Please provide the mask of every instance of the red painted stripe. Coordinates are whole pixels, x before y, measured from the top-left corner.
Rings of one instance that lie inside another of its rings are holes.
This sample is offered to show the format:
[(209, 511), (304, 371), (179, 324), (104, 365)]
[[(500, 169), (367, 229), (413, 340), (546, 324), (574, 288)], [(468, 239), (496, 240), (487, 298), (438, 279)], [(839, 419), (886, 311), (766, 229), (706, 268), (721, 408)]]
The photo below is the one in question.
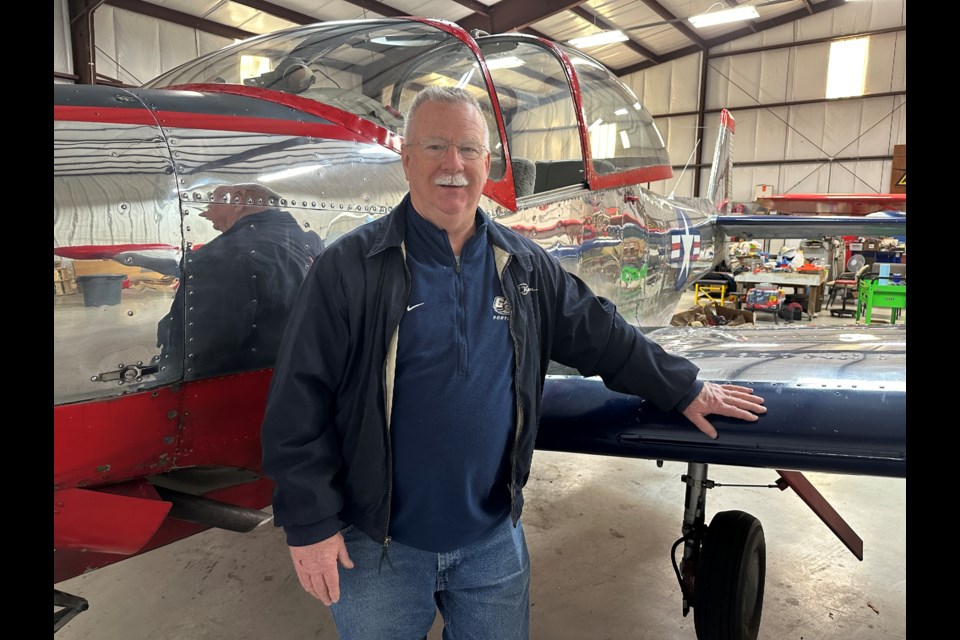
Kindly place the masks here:
[(128, 108), (55, 105), (54, 110), (54, 121), (102, 122), (107, 122), (119, 124), (144, 125), (158, 125), (151, 112), (144, 109)]
[(665, 165), (660, 165), (623, 171), (611, 174), (601, 175), (594, 173), (591, 163), (590, 172), (593, 176), (589, 178), (589, 184), (592, 190), (613, 188), (668, 179), (673, 175), (672, 167)]
[(356, 142), (369, 142), (366, 136), (360, 135), (339, 125), (322, 124), (239, 116), (228, 116), (217, 114), (204, 114), (164, 111), (157, 111), (159, 123), (165, 128), (174, 127), (189, 129), (200, 129), (299, 136)]
[(250, 117), (213, 113), (199, 113), (163, 110), (148, 111), (144, 109), (56, 105), (53, 119), (60, 121), (105, 122), (119, 124), (157, 125), (173, 127), (301, 136), (360, 142), (374, 142), (399, 153), (401, 137), (377, 125), (348, 112), (302, 97), (254, 87), (213, 84), (197, 84), (166, 88), (170, 90), (202, 91), (245, 96), (293, 108), (331, 121), (335, 124), (306, 123), (294, 120)]
[[(277, 131), (268, 124), (264, 124), (265, 129), (227, 128), (227, 130), (237, 130), (270, 133), (285, 133), (354, 141), (367, 141), (376, 143), (399, 152), (401, 136), (347, 111), (310, 99), (291, 94), (255, 87), (215, 84), (192, 84), (167, 87), (166, 90), (194, 91), (245, 96), (288, 107), (329, 120), (361, 136), (357, 138), (348, 134), (328, 135), (327, 129), (329, 125), (303, 123), (292, 120), (281, 120), (289, 129)], [(232, 116), (198, 114), (190, 114), (199, 119), (212, 118), (218, 124), (221, 118), (236, 118)], [(257, 126), (257, 122), (268, 122), (272, 119), (250, 118), (250, 127)], [(222, 125), (210, 128), (223, 129)], [(184, 125), (174, 125), (200, 127), (188, 124)]]
[(735, 120), (727, 109), (723, 109), (721, 112), (721, 126), (725, 127), (729, 129), (731, 133), (735, 133)]
[(111, 258), (117, 254), (128, 251), (139, 251), (164, 250), (179, 251), (180, 247), (167, 244), (121, 244), (119, 245), (82, 245), (66, 247), (54, 247), (54, 254), (71, 259), (96, 259)]
[[(366, 137), (350, 131), (339, 125), (308, 123), (299, 123), (294, 121), (215, 114), (203, 114), (167, 111), (156, 111), (157, 121), (150, 112), (137, 112), (126, 109), (75, 107), (56, 107), (55, 119), (61, 121), (104, 122), (114, 124), (147, 125), (160, 125), (165, 128), (174, 127), (184, 128), (300, 136), (355, 142), (367, 142)], [(395, 150), (399, 152), (399, 144)]]

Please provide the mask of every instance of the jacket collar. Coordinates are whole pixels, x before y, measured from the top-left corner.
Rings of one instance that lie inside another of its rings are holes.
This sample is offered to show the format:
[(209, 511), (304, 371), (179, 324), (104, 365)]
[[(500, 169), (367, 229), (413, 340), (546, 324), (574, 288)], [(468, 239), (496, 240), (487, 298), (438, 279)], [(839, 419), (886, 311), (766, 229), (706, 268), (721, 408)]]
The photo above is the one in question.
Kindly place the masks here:
[[(410, 196), (409, 191), (397, 206), (396, 206), (385, 216), (368, 253), (369, 258), (391, 247), (400, 247), (404, 240), (406, 232), (406, 208), (410, 202)], [(523, 237), (499, 224), (495, 224), (479, 206), (476, 211), (482, 218), (484, 223), (481, 227), (486, 229), (488, 240), (496, 246), (515, 256), (529, 256), (533, 254), (532, 250), (525, 242)]]

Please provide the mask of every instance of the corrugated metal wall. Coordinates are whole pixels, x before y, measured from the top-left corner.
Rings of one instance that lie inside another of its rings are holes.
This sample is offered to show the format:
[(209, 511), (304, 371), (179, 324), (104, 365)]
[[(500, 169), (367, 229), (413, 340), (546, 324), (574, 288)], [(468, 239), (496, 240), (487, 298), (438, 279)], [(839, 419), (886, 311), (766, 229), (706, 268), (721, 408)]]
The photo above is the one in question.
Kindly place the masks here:
[[(821, 192), (889, 192), (894, 145), (906, 143), (906, 33), (905, 0), (881, 0), (850, 4), (717, 47), (706, 55), (706, 87), (701, 86), (703, 54), (692, 55), (623, 78), (655, 116), (675, 166), (687, 162), (699, 138), (702, 152), (691, 159), (708, 164), (716, 138), (719, 108), (728, 108), (736, 120), (733, 179), (735, 200), (752, 202), (756, 184), (772, 185), (775, 194)], [(825, 97), (830, 40), (872, 32), (869, 45), (865, 97), (827, 101)], [(650, 185), (654, 191), (691, 195), (695, 173), (676, 170), (673, 179)], [(698, 131), (696, 124), (702, 92), (704, 99), (704, 130)], [(705, 189), (709, 166), (701, 170), (701, 191)]]

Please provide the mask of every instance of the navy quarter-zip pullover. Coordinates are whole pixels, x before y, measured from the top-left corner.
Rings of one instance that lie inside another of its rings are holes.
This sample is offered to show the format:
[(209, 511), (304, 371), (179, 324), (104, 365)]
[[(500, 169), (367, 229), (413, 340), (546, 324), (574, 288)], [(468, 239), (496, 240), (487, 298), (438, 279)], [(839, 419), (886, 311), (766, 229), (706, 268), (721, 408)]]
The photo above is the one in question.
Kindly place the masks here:
[(516, 423), (513, 383), (514, 356), (509, 324), (509, 307), (505, 300), (482, 216), (477, 216), (478, 231), (464, 245), (458, 265), (445, 231), (423, 218), (407, 204), (406, 262), (411, 275), (411, 292), (400, 326), (391, 433), (394, 467), (393, 515), (390, 527), (390, 537), (404, 544), (432, 552), (445, 552), (474, 542), (510, 512), (510, 479), (509, 456)]

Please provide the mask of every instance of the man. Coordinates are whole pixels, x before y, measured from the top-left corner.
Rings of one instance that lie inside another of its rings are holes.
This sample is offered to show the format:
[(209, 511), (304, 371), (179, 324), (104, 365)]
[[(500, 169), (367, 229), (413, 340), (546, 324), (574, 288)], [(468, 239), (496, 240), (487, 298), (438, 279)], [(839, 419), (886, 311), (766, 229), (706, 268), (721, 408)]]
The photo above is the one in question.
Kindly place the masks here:
[(477, 207), (490, 164), (488, 128), (477, 103), (466, 91), (449, 88), (428, 88), (416, 96), (407, 117), (401, 157), (410, 192), (388, 216), (355, 229), (329, 246), (308, 274), (290, 317), (275, 370), (262, 429), (264, 471), (275, 480), (274, 511), (276, 525), (283, 526), (301, 585), (330, 608), (341, 639), (424, 639), (439, 608), (447, 638), (503, 640), (528, 637), (529, 562), (520, 518), (539, 416), (542, 384), (551, 358), (589, 375), (600, 375), (611, 389), (641, 395), (664, 409), (677, 408), (711, 438), (717, 433), (704, 416), (713, 413), (754, 421), (766, 409), (748, 389), (697, 381), (697, 367), (652, 343), (534, 243), (493, 222)]
[(158, 325), (158, 338), (161, 348), (161, 366), (169, 366), (172, 359), (183, 360), (187, 379), (273, 366), (287, 317), (299, 287), (314, 258), (323, 249), (323, 242), (315, 232), (304, 230), (288, 211), (278, 209), (279, 197), (264, 187), (251, 184), (216, 187), (209, 205), (199, 215), (208, 220), (220, 235), (186, 253), (183, 274), (169, 314)]

